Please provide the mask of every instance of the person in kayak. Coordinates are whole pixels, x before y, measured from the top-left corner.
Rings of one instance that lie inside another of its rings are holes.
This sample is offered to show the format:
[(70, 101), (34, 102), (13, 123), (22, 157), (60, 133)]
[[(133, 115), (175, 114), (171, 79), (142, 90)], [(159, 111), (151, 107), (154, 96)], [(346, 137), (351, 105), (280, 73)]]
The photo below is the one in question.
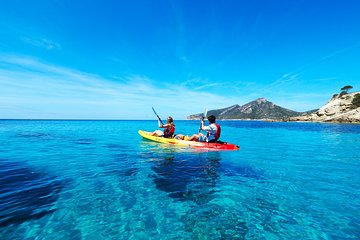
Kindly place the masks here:
[(167, 123), (163, 125), (161, 122), (160, 118), (158, 118), (158, 127), (160, 128), (164, 128), (164, 131), (158, 130), (156, 130), (150, 135), (155, 136), (167, 138), (172, 138), (174, 134), (175, 130), (175, 125), (172, 117), (170, 115), (167, 119)]
[(209, 142), (209, 143), (213, 142), (217, 142), (217, 141), (220, 137), (221, 132), (221, 128), (219, 124), (216, 123), (216, 117), (213, 115), (211, 115), (207, 118), (210, 124), (209, 126), (205, 126), (204, 121), (204, 119), (202, 119), (201, 125), (200, 129), (207, 132), (207, 134), (205, 135), (201, 133), (192, 135), (191, 137), (186, 136), (179, 134), (175, 137), (178, 139), (190, 141)]

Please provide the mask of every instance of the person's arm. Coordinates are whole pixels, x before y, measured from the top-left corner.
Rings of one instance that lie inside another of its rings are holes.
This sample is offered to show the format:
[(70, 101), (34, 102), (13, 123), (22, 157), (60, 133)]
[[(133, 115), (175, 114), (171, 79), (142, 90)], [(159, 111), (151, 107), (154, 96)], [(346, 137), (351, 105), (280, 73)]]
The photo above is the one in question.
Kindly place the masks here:
[(204, 130), (205, 125), (204, 124), (204, 119), (202, 119), (201, 122), (201, 130)]
[(205, 126), (206, 125), (202, 125), (202, 130), (205, 131), (211, 131), (212, 130), (211, 125)]
[[(158, 126), (159, 128), (163, 128), (164, 126), (161, 122), (159, 118), (158, 121)], [(166, 124), (165, 123), (165, 125), (166, 125)]]
[[(167, 123), (163, 125), (160, 124), (159, 127), (162, 128), (167, 128), (171, 125)], [(161, 126), (160, 127), (160, 125), (161, 125)]]

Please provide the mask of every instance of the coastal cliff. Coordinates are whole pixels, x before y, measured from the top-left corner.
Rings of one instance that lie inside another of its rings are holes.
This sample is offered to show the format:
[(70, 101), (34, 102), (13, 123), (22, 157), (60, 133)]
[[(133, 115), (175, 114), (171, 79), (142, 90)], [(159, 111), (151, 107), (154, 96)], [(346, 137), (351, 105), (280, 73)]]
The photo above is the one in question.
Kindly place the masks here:
[(287, 121), (300, 121), (323, 122), (328, 122), (351, 123), (360, 123), (360, 107), (358, 103), (360, 96), (360, 92), (353, 92), (355, 93), (338, 94), (334, 95), (326, 104), (317, 111), (308, 115), (291, 117)]

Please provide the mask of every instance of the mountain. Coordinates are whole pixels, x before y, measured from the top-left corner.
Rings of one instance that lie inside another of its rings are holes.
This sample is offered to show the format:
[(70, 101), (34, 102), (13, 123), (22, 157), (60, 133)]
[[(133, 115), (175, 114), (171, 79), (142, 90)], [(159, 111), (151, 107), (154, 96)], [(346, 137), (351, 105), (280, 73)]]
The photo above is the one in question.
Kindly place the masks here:
[(322, 107), (318, 110), (312, 113), (302, 116), (298, 116), (289, 118), (289, 121), (301, 121), (324, 122), (333, 122), (356, 123), (360, 123), (360, 92), (356, 92), (352, 93), (348, 93), (336, 94)]
[[(215, 115), (219, 119), (258, 119), (279, 120), (288, 119), (288, 118), (302, 115), (303, 113), (290, 110), (279, 106), (271, 102), (264, 98), (260, 98), (241, 106), (237, 104), (226, 108), (208, 111), (207, 116), (211, 115)], [(199, 119), (202, 114), (194, 114), (187, 117), (189, 119)]]

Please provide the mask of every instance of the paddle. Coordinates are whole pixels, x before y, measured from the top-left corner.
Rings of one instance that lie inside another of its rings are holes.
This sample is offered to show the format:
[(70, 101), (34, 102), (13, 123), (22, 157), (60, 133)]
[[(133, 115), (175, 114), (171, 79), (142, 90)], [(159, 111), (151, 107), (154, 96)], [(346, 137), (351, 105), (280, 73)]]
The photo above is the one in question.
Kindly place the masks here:
[(164, 124), (157, 113), (156, 112), (154, 108), (152, 106), (152, 109), (154, 113), (157, 117), (159, 121), (160, 121), (163, 126)]
[(205, 107), (204, 112), (200, 118), (201, 122), (200, 121), (199, 134), (201, 131), (202, 125), (202, 121), (203, 121), (207, 114), (207, 107), (206, 109)]

